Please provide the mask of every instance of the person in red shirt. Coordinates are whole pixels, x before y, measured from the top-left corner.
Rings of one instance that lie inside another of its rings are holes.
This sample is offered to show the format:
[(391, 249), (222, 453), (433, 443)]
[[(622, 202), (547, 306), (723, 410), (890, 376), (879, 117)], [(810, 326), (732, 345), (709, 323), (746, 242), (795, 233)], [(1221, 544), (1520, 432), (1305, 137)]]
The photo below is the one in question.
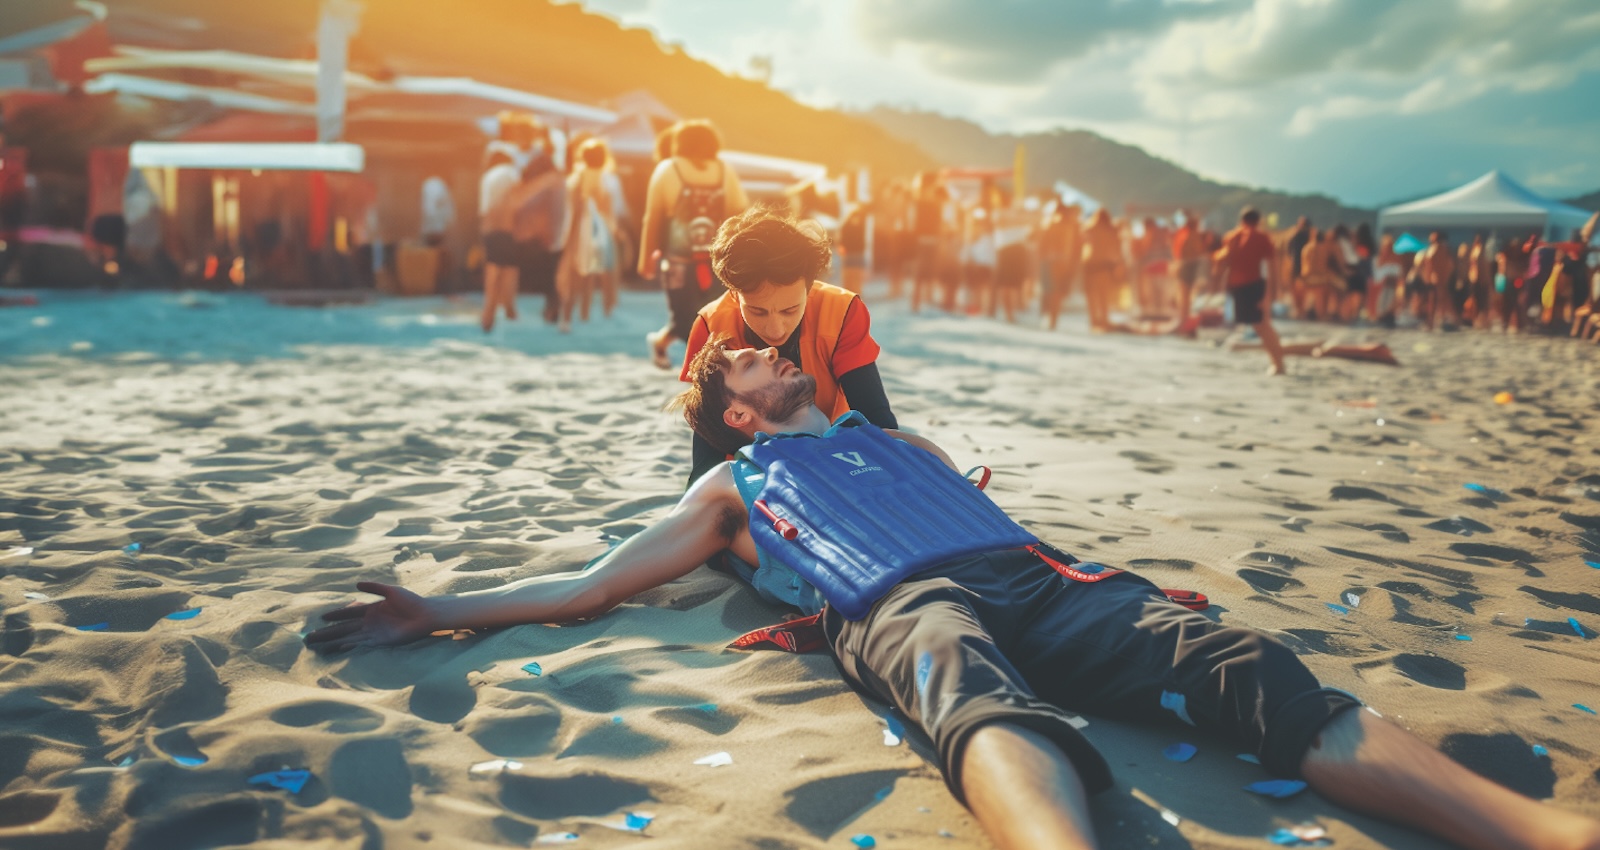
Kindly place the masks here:
[[(814, 403), (832, 419), (854, 409), (879, 428), (898, 428), (875, 362), (881, 349), (870, 334), (870, 316), (859, 294), (818, 280), (828, 268), (831, 255), (828, 239), (814, 223), (797, 221), (793, 216), (755, 206), (723, 223), (710, 250), (710, 264), (727, 291), (698, 312), (689, 330), (681, 381), (692, 381), (689, 365), (712, 337), (724, 336), (728, 350), (773, 347), (783, 359), (815, 379)], [(727, 457), (698, 434), (694, 435), (690, 484)]]
[(1282, 375), (1285, 370), (1281, 342), (1270, 320), (1274, 248), (1271, 238), (1259, 229), (1260, 213), (1253, 208), (1247, 207), (1241, 212), (1239, 226), (1227, 234), (1213, 258), (1215, 262), (1226, 266), (1225, 278), (1228, 294), (1233, 303), (1235, 320), (1254, 328), (1271, 360), (1270, 375)]

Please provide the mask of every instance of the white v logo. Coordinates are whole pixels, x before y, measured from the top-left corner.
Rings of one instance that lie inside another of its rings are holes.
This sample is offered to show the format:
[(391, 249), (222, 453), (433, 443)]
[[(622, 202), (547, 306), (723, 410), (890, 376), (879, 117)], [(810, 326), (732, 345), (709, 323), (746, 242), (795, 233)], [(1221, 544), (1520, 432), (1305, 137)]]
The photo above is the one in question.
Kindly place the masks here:
[(843, 452), (839, 453), (833, 453), (833, 457), (859, 468), (866, 465), (859, 452)]

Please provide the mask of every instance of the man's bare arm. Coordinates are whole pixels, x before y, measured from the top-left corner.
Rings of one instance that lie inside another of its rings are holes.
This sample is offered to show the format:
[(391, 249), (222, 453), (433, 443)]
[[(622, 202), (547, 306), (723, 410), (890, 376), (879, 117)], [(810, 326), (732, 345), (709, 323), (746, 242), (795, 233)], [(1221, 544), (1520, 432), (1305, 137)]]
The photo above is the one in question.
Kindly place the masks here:
[(342, 608), (323, 616), (334, 624), (306, 635), (309, 646), (337, 650), (367, 645), (392, 645), (408, 642), (439, 630), (571, 621), (601, 615), (633, 595), (682, 577), (723, 549), (729, 548), (745, 526), (745, 512), (726, 466), (702, 477), (667, 517), (624, 542), (587, 570), (528, 578), (496, 589), (425, 598), (395, 586), (363, 582), (357, 588), (385, 597), (379, 602)]

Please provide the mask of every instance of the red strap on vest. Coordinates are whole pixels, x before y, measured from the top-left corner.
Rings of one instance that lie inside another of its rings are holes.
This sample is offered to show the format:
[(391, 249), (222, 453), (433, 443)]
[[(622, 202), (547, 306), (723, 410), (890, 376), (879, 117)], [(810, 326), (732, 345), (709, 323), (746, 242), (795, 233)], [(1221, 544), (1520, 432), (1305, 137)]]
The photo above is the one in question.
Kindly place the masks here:
[(754, 649), (773, 648), (792, 653), (802, 654), (821, 649), (827, 642), (820, 623), (821, 613), (812, 616), (795, 619), (749, 632), (729, 644), (730, 649)]

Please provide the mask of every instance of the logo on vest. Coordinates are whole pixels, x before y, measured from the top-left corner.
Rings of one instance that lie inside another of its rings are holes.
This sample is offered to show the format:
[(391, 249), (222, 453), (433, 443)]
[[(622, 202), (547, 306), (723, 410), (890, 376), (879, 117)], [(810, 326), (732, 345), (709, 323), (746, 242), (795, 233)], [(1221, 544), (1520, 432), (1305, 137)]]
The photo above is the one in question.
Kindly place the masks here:
[(883, 471), (883, 467), (876, 465), (868, 465), (859, 452), (833, 452), (832, 457), (855, 467), (849, 474), (854, 476), (873, 471)]

